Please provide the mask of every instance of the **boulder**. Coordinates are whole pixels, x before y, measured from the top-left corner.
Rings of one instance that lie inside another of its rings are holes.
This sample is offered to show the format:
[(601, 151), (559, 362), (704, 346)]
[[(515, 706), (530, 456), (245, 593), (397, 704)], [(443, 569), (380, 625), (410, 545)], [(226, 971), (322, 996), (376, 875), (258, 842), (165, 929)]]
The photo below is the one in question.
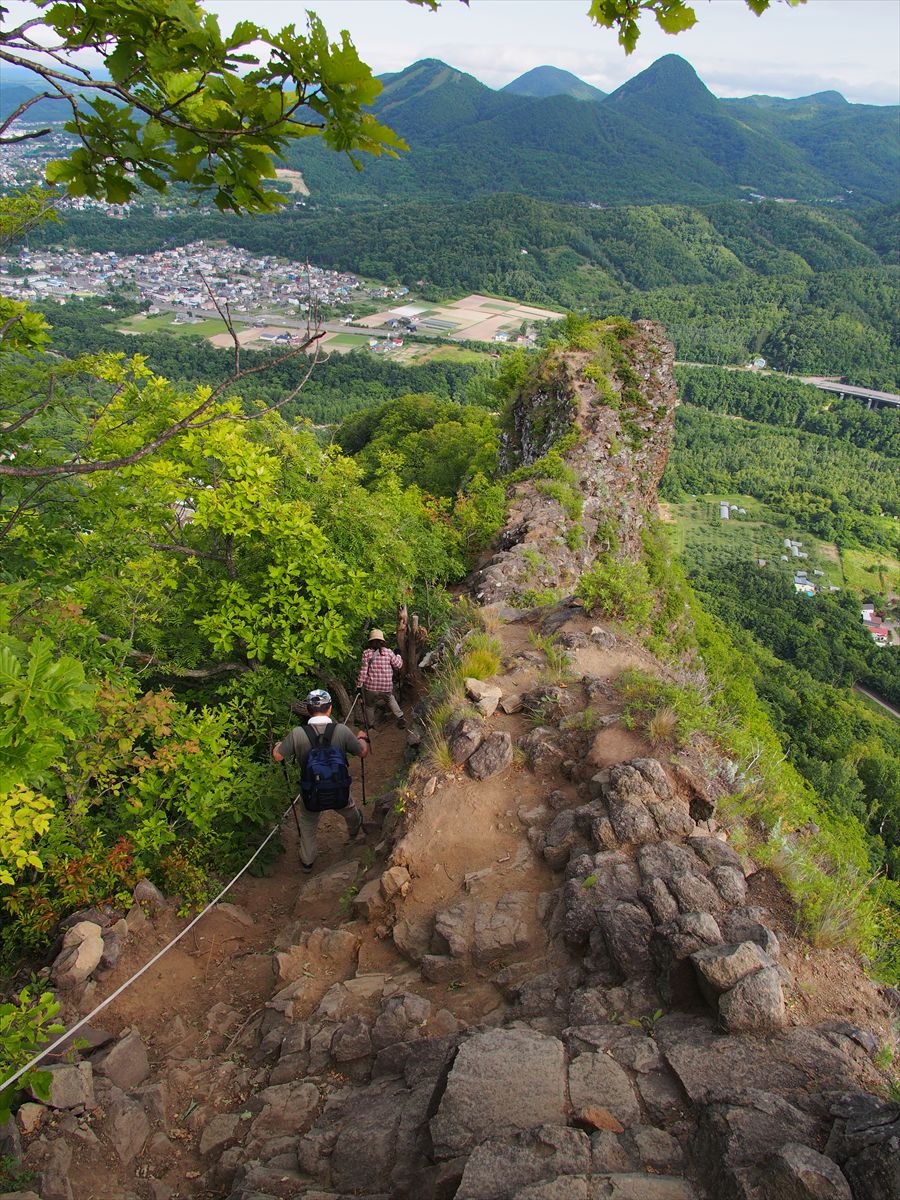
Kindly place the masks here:
[(569, 1092), (573, 1108), (580, 1112), (595, 1107), (606, 1109), (622, 1126), (627, 1127), (640, 1120), (640, 1108), (634, 1084), (624, 1070), (607, 1054), (598, 1052), (578, 1055), (569, 1065), (568, 1072)]
[[(95, 1100), (93, 1081), (93, 1071), (90, 1063), (83, 1062), (76, 1064), (61, 1064), (42, 1067), (50, 1074), (49, 1097), (47, 1102), (52, 1109), (89, 1109), (94, 1106)], [(39, 1099), (32, 1090), (35, 1099)]]
[(489, 717), (495, 712), (502, 697), (502, 689), (494, 684), (488, 684), (476, 679), (467, 677), (463, 680), (466, 694), (474, 703), (484, 717)]
[(487, 729), (483, 720), (465, 717), (455, 725), (448, 740), (449, 751), (453, 762), (459, 764), (465, 763), (469, 758), (479, 747), (484, 739)]
[(512, 762), (512, 739), (510, 733), (504, 730), (496, 730), (483, 740), (479, 746), (466, 760), (467, 771), (477, 780), (484, 780), (498, 774), (508, 768)]
[(710, 873), (710, 879), (715, 886), (724, 903), (730, 907), (740, 907), (746, 903), (747, 887), (743, 870), (739, 867), (728, 865), (713, 867)]
[(380, 879), (375, 879), (365, 883), (351, 901), (351, 908), (355, 917), (360, 917), (370, 922), (377, 920), (385, 910), (385, 901), (381, 886)]
[(410, 919), (404, 918), (394, 924), (392, 931), (392, 936), (394, 943), (398, 950), (404, 957), (413, 962), (419, 962), (429, 950), (432, 937), (432, 921), (422, 918)]
[(638, 901), (620, 900), (601, 909), (598, 914), (597, 924), (601, 931), (610, 958), (623, 977), (644, 974), (650, 967), (649, 948), (653, 930), (653, 923), (647, 910)]
[(590, 1141), (581, 1130), (546, 1126), (506, 1139), (491, 1139), (476, 1147), (468, 1158), (455, 1200), (503, 1200), (519, 1193), (520, 1188), (537, 1182), (587, 1174), (590, 1167)]
[(849, 1184), (839, 1167), (830, 1159), (807, 1146), (789, 1141), (779, 1148), (766, 1163), (763, 1170), (768, 1200), (853, 1200)]
[(786, 1022), (786, 1012), (778, 967), (767, 966), (746, 976), (719, 998), (719, 1013), (724, 1027), (730, 1032), (745, 1032), (760, 1033), (771, 1032), (783, 1028)]
[(410, 1041), (425, 1036), (423, 1031), (431, 1011), (431, 1005), (428, 1000), (409, 992), (401, 992), (388, 999), (372, 1028), (371, 1037), (372, 1044), (375, 1050), (380, 1050), (394, 1043)]
[(150, 1134), (150, 1123), (147, 1115), (142, 1106), (119, 1091), (109, 1103), (107, 1111), (107, 1131), (109, 1140), (120, 1162), (125, 1166), (132, 1162), (141, 1152)]
[(702, 874), (691, 872), (675, 872), (668, 881), (668, 886), (683, 913), (694, 913), (701, 912), (712, 913), (720, 911), (723, 906), (721, 896), (712, 883)]
[(502, 1136), (543, 1125), (565, 1125), (567, 1118), (565, 1053), (561, 1041), (527, 1028), (503, 1028), (477, 1033), (462, 1044), (450, 1070), (445, 1089), (430, 1126), (435, 1158), (448, 1159), (470, 1150), (485, 1138)]
[(475, 910), (474, 929), (471, 953), (473, 962), (477, 964), (487, 964), (512, 952), (528, 948), (530, 938), (527, 917), (531, 904), (531, 897), (525, 892), (511, 892), (504, 895), (495, 903), (478, 903)]
[(241, 1134), (241, 1119), (238, 1113), (222, 1113), (215, 1116), (207, 1123), (200, 1138), (199, 1151), (201, 1155), (206, 1156), (213, 1154), (218, 1155), (232, 1142), (238, 1140)]
[(331, 1056), (338, 1063), (353, 1061), (370, 1056), (373, 1052), (372, 1040), (369, 1026), (362, 1016), (355, 1014), (335, 1031), (331, 1043)]
[(130, 1029), (111, 1046), (95, 1055), (92, 1060), (92, 1064), (97, 1074), (103, 1076), (125, 1091), (133, 1090), (150, 1075), (150, 1066), (145, 1046), (137, 1030)]
[(900, 1106), (888, 1103), (872, 1095), (851, 1090), (837, 1101), (830, 1112), (836, 1118), (825, 1148), (826, 1154), (839, 1163), (851, 1186), (854, 1200), (892, 1200), (900, 1194)]
[(251, 1129), (253, 1137), (261, 1140), (284, 1135), (298, 1135), (308, 1129), (316, 1113), (320, 1100), (318, 1088), (310, 1082), (290, 1082), (266, 1087), (256, 1098), (263, 1106), (252, 1124)]
[(83, 984), (100, 963), (103, 956), (103, 943), (100, 925), (90, 921), (82, 921), (71, 927), (64, 936), (62, 949), (51, 966), (51, 978), (59, 988), (72, 988)]
[(738, 944), (726, 944), (704, 948), (693, 953), (691, 957), (703, 991), (714, 1004), (721, 993), (728, 991), (747, 975), (773, 964), (764, 952), (755, 942), (746, 941)]
[(467, 957), (470, 951), (474, 934), (474, 907), (466, 901), (461, 901), (437, 913), (434, 922), (433, 948), (440, 954), (449, 953), (450, 957), (459, 958)]
[(166, 905), (165, 897), (158, 887), (146, 878), (139, 881), (132, 893), (134, 901), (139, 904), (147, 907), (152, 911), (162, 910)]

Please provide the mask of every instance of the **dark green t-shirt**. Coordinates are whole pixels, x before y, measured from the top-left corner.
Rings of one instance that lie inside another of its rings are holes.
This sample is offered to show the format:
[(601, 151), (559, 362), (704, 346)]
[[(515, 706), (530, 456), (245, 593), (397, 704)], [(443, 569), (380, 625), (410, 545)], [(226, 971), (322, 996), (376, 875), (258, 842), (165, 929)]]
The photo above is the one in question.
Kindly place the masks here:
[[(310, 744), (304, 726), (297, 726), (280, 742), (277, 749), (286, 761), (296, 760), (302, 766), (310, 750)], [(332, 744), (349, 754), (362, 755), (363, 744), (346, 725), (334, 722), (330, 717), (327, 722), (313, 721), (313, 728), (318, 731), (323, 731), (329, 723), (335, 726), (332, 738)]]

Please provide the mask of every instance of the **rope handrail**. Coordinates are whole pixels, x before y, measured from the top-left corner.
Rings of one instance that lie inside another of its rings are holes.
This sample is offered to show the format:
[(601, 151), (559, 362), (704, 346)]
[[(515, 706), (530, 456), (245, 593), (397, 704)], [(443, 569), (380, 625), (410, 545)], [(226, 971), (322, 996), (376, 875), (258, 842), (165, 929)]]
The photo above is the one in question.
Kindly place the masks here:
[(231, 889), (252, 864), (280, 827), (288, 813), (295, 806), (293, 800), (281, 817), (244, 866), (205, 908), (181, 931), (128, 979), (83, 1017), (0, 1084), (0, 1094), (30, 1071), (45, 1058), (75, 1034), (110, 1004), (158, 961), (192, 929)]

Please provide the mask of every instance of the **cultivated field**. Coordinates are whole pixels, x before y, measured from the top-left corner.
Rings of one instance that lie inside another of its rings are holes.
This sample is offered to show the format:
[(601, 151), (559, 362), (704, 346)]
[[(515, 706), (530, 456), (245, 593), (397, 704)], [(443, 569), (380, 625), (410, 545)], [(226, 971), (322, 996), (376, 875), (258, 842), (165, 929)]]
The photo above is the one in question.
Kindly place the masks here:
[(419, 331), (440, 334), (456, 340), (472, 340), (493, 341), (497, 333), (506, 333), (512, 337), (518, 333), (523, 323), (530, 325), (537, 321), (561, 318), (561, 313), (516, 302), (503, 300), (478, 294), (471, 295), (446, 304), (433, 306), (411, 303), (384, 310), (361, 319), (359, 324), (369, 328), (380, 327), (390, 320), (405, 317), (415, 321)]
[[(900, 589), (900, 562), (885, 553), (872, 550), (839, 550), (833, 543), (822, 541), (798, 527), (795, 523), (752, 497), (737, 495), (706, 496), (679, 503), (668, 503), (661, 507), (668, 534), (676, 551), (692, 567), (712, 566), (730, 562), (766, 560), (766, 569), (775, 569), (790, 575), (802, 570), (818, 587), (835, 586), (861, 593), (897, 593)], [(719, 504), (723, 501), (746, 508), (746, 515), (733, 514), (725, 521), (719, 516)], [(783, 544), (785, 538), (799, 540), (807, 558), (794, 558)]]

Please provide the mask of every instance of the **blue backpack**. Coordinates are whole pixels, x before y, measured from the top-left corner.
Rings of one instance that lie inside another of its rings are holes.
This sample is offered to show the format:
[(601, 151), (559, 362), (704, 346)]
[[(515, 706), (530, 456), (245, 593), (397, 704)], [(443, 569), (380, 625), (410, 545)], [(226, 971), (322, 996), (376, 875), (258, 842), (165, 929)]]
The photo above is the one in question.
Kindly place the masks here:
[(336, 727), (334, 722), (318, 728), (307, 722), (302, 726), (310, 744), (310, 749), (301, 769), (300, 786), (304, 807), (311, 812), (342, 809), (348, 805), (350, 798), (351, 779), (345, 752), (331, 743)]

